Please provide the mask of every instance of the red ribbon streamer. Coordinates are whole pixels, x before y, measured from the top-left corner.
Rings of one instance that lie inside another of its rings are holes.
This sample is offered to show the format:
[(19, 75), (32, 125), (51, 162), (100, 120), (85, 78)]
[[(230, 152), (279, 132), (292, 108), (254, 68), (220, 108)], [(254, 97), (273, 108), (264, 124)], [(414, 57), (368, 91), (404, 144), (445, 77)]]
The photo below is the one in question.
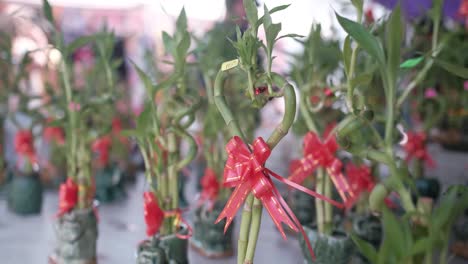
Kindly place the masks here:
[(352, 189), (351, 189), (347, 180), (342, 173), (342, 164), (340, 160), (334, 156), (338, 149), (338, 145), (334, 136), (329, 136), (331, 129), (332, 131), (333, 126), (328, 126), (324, 134), (325, 139), (323, 142), (315, 132), (308, 132), (305, 136), (303, 146), (304, 157), (299, 160), (301, 165), (295, 164), (294, 166), (294, 170), (288, 179), (299, 184), (300, 184), (316, 170), (319, 166), (326, 169), (347, 208), (350, 207), (355, 199), (355, 195)]
[(424, 160), (429, 167), (434, 167), (436, 166), (435, 162), (429, 154), (427, 150), (426, 143), (427, 138), (425, 132), (408, 132), (407, 135), (408, 139), (406, 143), (403, 147), (407, 155), (405, 161), (409, 162), (414, 159)]
[(70, 178), (68, 178), (66, 182), (61, 184), (59, 188), (59, 211), (56, 216), (60, 217), (72, 210), (76, 205), (78, 200), (78, 185)]
[(270, 177), (272, 176), (291, 187), (297, 189), (317, 198), (322, 199), (339, 207), (343, 207), (342, 205), (326, 197), (307, 189), (276, 174), (263, 166), (271, 153), (271, 150), (264, 140), (260, 137), (255, 140), (253, 146), (253, 154), (240, 138), (235, 136), (227, 143), (226, 148), (228, 156), (224, 171), (224, 185), (227, 187), (235, 187), (235, 189), (215, 222), (216, 224), (226, 217), (225, 231), (227, 230), (238, 210), (243, 203), (251, 191), (257, 199), (259, 199), (267, 210), (284, 239), (286, 239), (286, 235), (280, 223), (284, 223), (297, 233), (298, 230), (303, 234), (310, 252), (313, 256), (313, 251), (309, 241), (301, 225), (274, 185)]
[(111, 137), (107, 135), (101, 137), (96, 139), (92, 144), (92, 151), (98, 153), (99, 157), (98, 161), (101, 166), (104, 166), (108, 164), (109, 160), (109, 153), (112, 142)]
[(182, 223), (187, 226), (188, 230), (188, 234), (186, 235), (176, 233), (176, 236), (181, 239), (189, 239), (192, 235), (192, 229), (191, 227), (182, 216), (182, 210), (178, 209), (170, 211), (164, 211), (160, 208), (156, 197), (153, 193), (148, 191), (143, 193), (144, 201), (144, 216), (146, 224), (146, 232), (148, 236), (153, 236), (159, 231), (161, 227), (165, 217), (175, 217), (175, 223), (178, 227)]
[(16, 132), (14, 140), (14, 147), (16, 152), (19, 156), (24, 158), (24, 157), (28, 158), (30, 163), (37, 163), (37, 159), (34, 146), (34, 139), (31, 131), (27, 130), (21, 130), (17, 132)]

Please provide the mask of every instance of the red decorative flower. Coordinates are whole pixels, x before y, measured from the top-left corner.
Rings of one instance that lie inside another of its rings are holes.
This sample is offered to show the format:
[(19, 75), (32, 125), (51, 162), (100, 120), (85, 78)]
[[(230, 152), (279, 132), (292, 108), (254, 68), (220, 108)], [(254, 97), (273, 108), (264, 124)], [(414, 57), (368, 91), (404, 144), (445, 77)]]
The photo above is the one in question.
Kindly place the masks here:
[(201, 196), (201, 200), (204, 201), (208, 200), (209, 201), (215, 201), (219, 193), (220, 187), (220, 185), (215, 173), (213, 169), (207, 167), (205, 170), (204, 176), (202, 177), (201, 182), (202, 189)]
[(144, 198), (144, 216), (146, 224), (146, 232), (148, 236), (152, 236), (156, 234), (159, 230), (163, 222), (164, 218), (164, 211), (161, 209), (155, 196), (152, 192), (144, 192), (143, 196)]
[(92, 144), (92, 151), (98, 154), (99, 155), (99, 159), (98, 160), (100, 165), (103, 166), (107, 165), (109, 161), (109, 153), (111, 145), (112, 145), (112, 141), (110, 136), (106, 135), (96, 139)]
[(267, 91), (268, 87), (264, 86), (259, 86), (261, 87), (256, 87), (255, 90), (255, 95), (258, 95), (263, 93)]
[(37, 162), (37, 160), (34, 145), (34, 139), (31, 131), (27, 130), (21, 130), (15, 133), (14, 144), (15, 150), (18, 155), (23, 158), (25, 157), (29, 159), (29, 162), (33, 163)]
[(62, 128), (53, 126), (48, 126), (50, 127), (45, 127), (43, 133), (43, 137), (46, 142), (51, 142), (53, 141), (60, 145), (64, 145), (65, 143), (65, 136), (64, 132)]
[(70, 178), (68, 178), (66, 182), (61, 184), (59, 190), (59, 211), (57, 215), (59, 217), (63, 216), (66, 213), (70, 211), (76, 206), (78, 199), (78, 187), (74, 181)]
[(375, 185), (374, 180), (371, 174), (370, 168), (364, 165), (358, 166), (352, 163), (348, 163), (346, 166), (346, 174), (352, 190), (357, 195), (365, 191), (367, 192), (371, 192)]
[(408, 132), (407, 135), (408, 138), (406, 143), (403, 147), (407, 154), (406, 159), (407, 163), (411, 161), (411, 159), (416, 159), (423, 160), (431, 167), (435, 167), (435, 162), (429, 154), (427, 150), (426, 143), (426, 134), (423, 132)]

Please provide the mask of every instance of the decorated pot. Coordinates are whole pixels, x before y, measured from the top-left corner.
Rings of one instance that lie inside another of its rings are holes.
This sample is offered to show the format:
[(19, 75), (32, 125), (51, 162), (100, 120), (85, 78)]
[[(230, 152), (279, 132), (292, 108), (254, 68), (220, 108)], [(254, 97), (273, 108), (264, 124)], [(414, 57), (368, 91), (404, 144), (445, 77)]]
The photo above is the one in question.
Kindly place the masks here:
[(62, 264), (92, 264), (96, 263), (96, 247), (98, 234), (97, 225), (97, 219), (93, 208), (79, 210), (78, 208), (65, 214), (57, 220), (55, 227), (58, 241), (56, 249), (49, 263)]
[(95, 175), (96, 185), (96, 199), (101, 202), (106, 203), (114, 201), (125, 197), (125, 192), (123, 178), (123, 174), (119, 167), (114, 165), (110, 165), (98, 170)]
[(43, 188), (38, 173), (33, 173), (29, 175), (19, 174), (13, 176), (10, 184), (8, 190), (8, 206), (11, 211), (18, 214), (25, 215), (33, 214), (37, 214), (41, 213)]
[(291, 209), (294, 213), (302, 225), (308, 225), (312, 224), (315, 219), (315, 199), (311, 196), (302, 192), (297, 191), (293, 191), (289, 202)]
[(233, 227), (232, 223), (224, 234), (225, 219), (215, 225), (214, 222), (224, 207), (225, 202), (217, 201), (211, 210), (205, 206), (200, 207), (195, 211), (194, 224), (194, 233), (190, 240), (190, 243), (193, 248), (202, 255), (211, 258), (219, 258), (233, 255), (233, 246), (232, 242), (233, 234)]
[(315, 260), (313, 260), (311, 256), (305, 241), (301, 234), (299, 237), (299, 241), (304, 257), (304, 264), (349, 264), (354, 250), (353, 242), (347, 234), (341, 231), (336, 230), (330, 235), (326, 235), (318, 233), (317, 230), (308, 226), (304, 226), (304, 229), (310, 241), (315, 254)]
[(440, 186), (439, 181), (435, 178), (419, 178), (415, 180), (415, 182), (416, 188), (418, 192), (420, 197), (426, 197), (431, 198), (435, 200), (438, 198), (440, 190)]
[[(353, 222), (353, 231), (357, 236), (365, 241), (369, 242), (371, 244), (377, 249), (380, 245), (382, 238), (383, 231), (382, 230), (382, 225), (380, 220), (378, 217), (368, 214), (363, 215), (355, 215)], [(369, 263), (363, 255), (356, 251), (357, 257), (360, 263)]]
[[(153, 237), (150, 239), (142, 241), (138, 246), (137, 251), (137, 257), (136, 264), (188, 264), (188, 243), (186, 239), (180, 239), (174, 234), (171, 235), (161, 237), (157, 236)], [(187, 230), (184, 226), (184, 230), (178, 231), (183, 234), (187, 234)]]

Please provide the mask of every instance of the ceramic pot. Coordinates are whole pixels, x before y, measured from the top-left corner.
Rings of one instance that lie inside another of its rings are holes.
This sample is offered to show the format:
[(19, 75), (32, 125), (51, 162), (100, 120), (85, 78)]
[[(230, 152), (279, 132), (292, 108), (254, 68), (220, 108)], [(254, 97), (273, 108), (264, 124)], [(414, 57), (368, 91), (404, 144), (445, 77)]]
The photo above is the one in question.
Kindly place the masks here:
[(311, 225), (315, 219), (315, 198), (309, 195), (299, 191), (293, 191), (289, 202), (291, 209), (298, 219), (302, 225)]
[[(364, 215), (356, 215), (353, 221), (353, 231), (357, 236), (363, 240), (368, 242), (372, 245), (377, 249), (380, 245), (382, 239), (383, 231), (381, 222), (379, 218), (369, 214)], [(357, 252), (357, 262), (362, 263), (370, 263), (361, 253)]]
[(354, 246), (352, 240), (346, 233), (337, 230), (333, 231), (331, 235), (326, 235), (318, 233), (316, 229), (312, 226), (304, 226), (304, 229), (310, 241), (315, 254), (315, 260), (312, 259), (304, 239), (301, 234), (299, 237), (299, 241), (304, 257), (304, 264), (349, 264), (354, 251)]
[(420, 178), (415, 180), (415, 185), (420, 197), (426, 197), (431, 198), (435, 200), (438, 198), (440, 190), (440, 185), (439, 181), (435, 178)]
[[(160, 237), (161, 236), (156, 236), (150, 239), (142, 241), (138, 246), (137, 251), (137, 255), (136, 264), (188, 264), (188, 241), (185, 239), (180, 239), (174, 234), (166, 236)], [(179, 231), (180, 233), (185, 234), (188, 232), (186, 227), (183, 227), (183, 230)]]
[(53, 255), (50, 259), (50, 263), (63, 264), (92, 264), (96, 263), (96, 247), (98, 234), (97, 225), (97, 219), (93, 208), (79, 210), (77, 209), (65, 214), (57, 220), (55, 228), (58, 241), (56, 249)]
[(43, 188), (38, 173), (33, 173), (29, 175), (17, 174), (13, 176), (10, 184), (8, 190), (8, 208), (13, 212), (22, 215), (38, 214), (41, 212)]
[(202, 255), (211, 258), (219, 258), (231, 256), (233, 255), (233, 245), (232, 241), (233, 235), (233, 225), (232, 223), (224, 234), (225, 219), (215, 225), (214, 222), (224, 207), (225, 202), (217, 201), (211, 210), (205, 206), (200, 207), (195, 211), (194, 224), (194, 233), (190, 240), (190, 243), (193, 248)]
[(103, 203), (107, 203), (112, 202), (116, 200), (121, 199), (126, 196), (125, 191), (122, 172), (118, 166), (113, 165), (109, 165), (97, 171), (95, 176), (96, 182), (96, 199)]

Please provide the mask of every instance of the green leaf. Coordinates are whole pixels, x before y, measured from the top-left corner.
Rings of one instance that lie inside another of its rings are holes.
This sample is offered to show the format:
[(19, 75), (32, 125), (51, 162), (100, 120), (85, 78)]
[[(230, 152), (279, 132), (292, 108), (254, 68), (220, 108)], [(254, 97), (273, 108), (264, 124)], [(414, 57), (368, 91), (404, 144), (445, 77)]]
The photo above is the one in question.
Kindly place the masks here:
[(432, 240), (428, 237), (427, 237), (417, 240), (411, 248), (410, 253), (409, 251), (410, 256), (412, 256), (420, 254), (425, 252), (432, 248)]
[(176, 23), (176, 27), (177, 31), (181, 32), (186, 31), (187, 27), (187, 18), (185, 10), (183, 7), (177, 19)]
[(342, 56), (346, 74), (350, 73), (349, 72), (350, 65), (352, 53), (351, 44), (351, 37), (348, 35), (345, 39), (344, 43), (343, 48)]
[(99, 36), (98, 34), (94, 34), (92, 35), (79, 37), (66, 46), (68, 47), (65, 48), (67, 49), (67, 54), (71, 54), (78, 49), (96, 40)]
[(258, 14), (257, 7), (254, 0), (243, 0), (243, 4), (246, 12), (247, 19), (251, 25), (255, 25), (257, 23), (258, 19)]
[(293, 39), (300, 38), (304, 38), (305, 36), (297, 34), (291, 33), (292, 34), (287, 34), (279, 37), (275, 40), (278, 41), (279, 39), (286, 38), (295, 38)]
[(352, 3), (358, 11), (358, 13), (362, 14), (363, 12), (363, 0), (351, 0)]
[(363, 73), (359, 75), (358, 75), (351, 80), (351, 85), (352, 87), (363, 86), (367, 86), (372, 80), (373, 76), (373, 72), (369, 72), (371, 73)]
[(403, 25), (401, 15), (401, 9), (399, 3), (394, 9), (389, 19), (389, 21), (386, 27), (386, 41), (388, 53), (387, 58), (388, 65), (387, 66), (388, 72), (390, 75), (390, 80), (395, 83), (397, 75), (399, 69), (401, 50), (402, 33)]
[(126, 129), (128, 130), (123, 130), (119, 133), (123, 136), (126, 137), (134, 137), (138, 139), (143, 138), (144, 136), (144, 134), (140, 133), (141, 132), (135, 129)]
[(277, 24), (272, 24), (267, 28), (266, 33), (267, 46), (270, 53), (272, 52), (274, 43), (275, 43), (276, 38), (281, 30), (281, 24), (279, 23)]
[(49, 0), (43, 0), (43, 11), (46, 18), (53, 26), (54, 24), (54, 19), (51, 6), (50, 5), (48, 1)]
[(402, 68), (407, 69), (412, 68), (420, 64), (424, 59), (424, 57), (422, 56), (420, 57), (412, 58), (407, 60), (400, 64), (400, 68)]
[[(289, 4), (285, 5), (283, 5), (272, 8), (269, 12), (270, 15), (274, 13), (285, 9), (291, 5)], [(258, 28), (263, 22), (265, 18), (265, 15), (263, 15), (263, 16), (259, 18), (255, 25), (255, 28)]]
[(163, 31), (162, 36), (164, 46), (165, 50), (165, 52), (170, 54), (174, 56), (177, 54), (175, 54), (174, 45), (174, 40), (167, 32)]
[(187, 55), (187, 52), (190, 46), (191, 42), (190, 34), (187, 32), (185, 32), (182, 37), (182, 38), (178, 44), (177, 49), (177, 53), (179, 60), (184, 60), (180, 62), (182, 63), (185, 62), (185, 59)]
[(359, 250), (370, 262), (371, 263), (376, 263), (377, 261), (378, 255), (376, 250), (373, 245), (366, 241), (360, 238), (356, 235), (354, 234), (350, 234), (351, 238)]
[(465, 68), (461, 66), (457, 65), (438, 59), (434, 59), (436, 64), (437, 64), (443, 68), (447, 71), (462, 78), (467, 79), (468, 79), (468, 68)]
[(263, 23), (265, 30), (271, 26), (272, 24), (272, 20), (268, 9), (265, 3), (264, 5), (264, 14), (263, 19), (264, 17)]
[(383, 50), (380, 44), (377, 39), (360, 24), (357, 23), (341, 16), (336, 13), (336, 18), (337, 16), (338, 21), (342, 27), (361, 47), (382, 65), (386, 64), (385, 63), (385, 59)]
[(403, 234), (403, 229), (397, 218), (393, 214), (393, 213), (384, 207), (383, 210), (383, 225), (385, 241), (388, 242), (390, 248), (392, 248), (393, 253), (398, 259), (405, 255), (407, 248), (405, 248), (406, 241), (404, 241), (406, 237), (404, 233)]
[(145, 88), (148, 95), (152, 96), (154, 92), (154, 86), (152, 81), (147, 74), (132, 61), (131, 62), (136, 70), (138, 75), (140, 79), (143, 83)]
[(136, 119), (136, 129), (139, 131), (137, 132), (144, 135), (148, 128), (151, 124), (150, 123), (152, 118), (151, 115), (152, 115), (151, 102), (146, 102), (148, 103), (145, 103), (143, 111), (140, 114)]

